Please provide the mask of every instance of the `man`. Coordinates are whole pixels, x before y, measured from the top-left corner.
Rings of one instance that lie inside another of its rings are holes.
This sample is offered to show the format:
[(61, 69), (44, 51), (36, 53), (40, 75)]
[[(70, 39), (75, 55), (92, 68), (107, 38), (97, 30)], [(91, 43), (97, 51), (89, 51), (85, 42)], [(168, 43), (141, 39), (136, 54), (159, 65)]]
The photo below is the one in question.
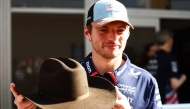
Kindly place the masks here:
[[(84, 27), (84, 34), (87, 39), (91, 42), (92, 51), (81, 63), (85, 69), (88, 75), (93, 76), (100, 76), (105, 78), (111, 81), (114, 85), (118, 87), (119, 91), (122, 93), (120, 98), (126, 96), (128, 101), (121, 100), (117, 100), (117, 103), (113, 109), (128, 109), (123, 106), (129, 102), (133, 109), (158, 109), (162, 108), (162, 104), (160, 98), (159, 90), (157, 86), (157, 83), (155, 79), (151, 74), (144, 70), (132, 64), (126, 54), (123, 53), (128, 39), (130, 34), (129, 29), (134, 27), (129, 23), (127, 12), (125, 6), (119, 2), (115, 0), (99, 0), (89, 8), (86, 24)], [(15, 99), (16, 105), (20, 105), (24, 102), (17, 102), (19, 100)], [(11, 90), (15, 89), (11, 86)]]
[(178, 102), (177, 89), (184, 83), (186, 79), (186, 75), (184, 74), (181, 75), (181, 77), (178, 77), (178, 66), (176, 61), (174, 57), (173, 57), (169, 54), (173, 45), (173, 40), (172, 35), (169, 31), (163, 30), (161, 31), (160, 31), (156, 34), (155, 39), (158, 49), (156, 53), (153, 57), (151, 57), (147, 64), (146, 68), (157, 80), (160, 91), (162, 103), (165, 104), (177, 104)]
[(149, 58), (153, 56), (155, 53), (157, 49), (157, 47), (155, 43), (148, 43), (145, 47), (139, 62), (138, 66), (142, 68), (143, 68), (147, 65)]

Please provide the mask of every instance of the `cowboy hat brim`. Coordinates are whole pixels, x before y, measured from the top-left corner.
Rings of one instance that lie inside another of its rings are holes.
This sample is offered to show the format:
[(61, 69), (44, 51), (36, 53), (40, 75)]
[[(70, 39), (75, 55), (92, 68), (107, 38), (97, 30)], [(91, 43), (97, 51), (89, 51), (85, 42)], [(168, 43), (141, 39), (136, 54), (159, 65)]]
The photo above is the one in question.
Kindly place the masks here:
[(105, 79), (101, 77), (94, 77), (88, 76), (87, 79), (88, 79), (89, 91), (89, 95), (87, 98), (80, 100), (69, 101), (57, 102), (49, 100), (40, 96), (39, 93), (29, 94), (25, 93), (20, 90), (17, 89), (21, 94), (25, 96), (25, 98), (29, 100), (39, 107), (43, 109), (111, 109), (114, 105), (116, 101), (117, 97), (116, 96), (116, 91), (114, 85), (106, 79)]

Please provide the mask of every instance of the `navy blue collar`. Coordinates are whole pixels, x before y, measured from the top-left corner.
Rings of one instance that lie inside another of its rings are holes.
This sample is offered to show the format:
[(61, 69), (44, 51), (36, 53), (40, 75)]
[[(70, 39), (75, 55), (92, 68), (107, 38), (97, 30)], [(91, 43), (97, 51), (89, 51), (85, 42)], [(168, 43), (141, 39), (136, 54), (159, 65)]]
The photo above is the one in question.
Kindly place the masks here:
[(98, 76), (103, 77), (109, 80), (110, 82), (115, 83), (117, 82), (116, 75), (122, 75), (120, 74), (124, 72), (122, 70), (126, 68), (126, 66), (129, 61), (127, 58), (127, 55), (123, 53), (123, 54), (122, 58), (127, 61), (124, 63), (126, 64), (124, 64), (114, 71), (112, 72), (105, 72), (104, 75), (103, 75), (96, 71), (96, 69), (94, 67), (92, 60), (92, 53), (90, 53), (81, 63), (85, 69), (86, 71), (88, 76)]

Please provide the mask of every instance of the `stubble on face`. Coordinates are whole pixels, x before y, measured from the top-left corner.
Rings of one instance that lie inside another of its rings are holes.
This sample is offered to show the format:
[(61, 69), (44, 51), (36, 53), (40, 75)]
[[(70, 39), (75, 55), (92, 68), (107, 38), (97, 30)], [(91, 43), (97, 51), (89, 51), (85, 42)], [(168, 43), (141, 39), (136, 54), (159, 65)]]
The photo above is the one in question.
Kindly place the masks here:
[[(122, 51), (120, 50), (116, 52), (112, 51), (107, 51), (107, 53), (105, 49), (104, 51), (104, 44), (100, 45), (102, 46), (97, 46), (99, 45), (95, 42), (93, 43), (92, 44), (93, 48), (96, 53), (100, 55), (106, 59), (112, 59), (116, 57), (121, 54), (122, 54)], [(105, 43), (108, 44), (114, 44), (114, 42), (107, 42), (109, 43)], [(118, 48), (119, 50), (121, 46), (118, 46)]]
[[(116, 40), (111, 41), (107, 40), (104, 40), (106, 41), (101, 43), (101, 40), (95, 38), (100, 37), (98, 36), (92, 36), (91, 39), (92, 47), (95, 52), (101, 56), (106, 59), (112, 59), (118, 57), (120, 54), (121, 56), (125, 48), (129, 34), (128, 33), (124, 33), (123, 36), (118, 36), (120, 37)], [(108, 47), (111, 46), (111, 49)], [(92, 38), (95, 37), (94, 39)], [(128, 31), (127, 29), (126, 31)], [(104, 35), (103, 37), (105, 37)]]

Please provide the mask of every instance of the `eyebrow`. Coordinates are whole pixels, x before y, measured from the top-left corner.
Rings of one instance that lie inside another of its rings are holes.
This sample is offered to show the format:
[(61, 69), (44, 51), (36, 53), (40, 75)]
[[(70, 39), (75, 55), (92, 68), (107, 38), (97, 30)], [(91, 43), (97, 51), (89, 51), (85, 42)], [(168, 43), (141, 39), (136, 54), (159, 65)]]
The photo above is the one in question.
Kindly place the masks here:
[[(122, 25), (117, 28), (128, 28), (126, 27), (130, 25), (123, 26), (125, 25), (123, 25)], [(109, 27), (105, 25), (101, 27), (99, 28), (107, 28)]]
[(123, 25), (122, 25), (117, 28), (127, 28), (128, 25), (123, 26)]

